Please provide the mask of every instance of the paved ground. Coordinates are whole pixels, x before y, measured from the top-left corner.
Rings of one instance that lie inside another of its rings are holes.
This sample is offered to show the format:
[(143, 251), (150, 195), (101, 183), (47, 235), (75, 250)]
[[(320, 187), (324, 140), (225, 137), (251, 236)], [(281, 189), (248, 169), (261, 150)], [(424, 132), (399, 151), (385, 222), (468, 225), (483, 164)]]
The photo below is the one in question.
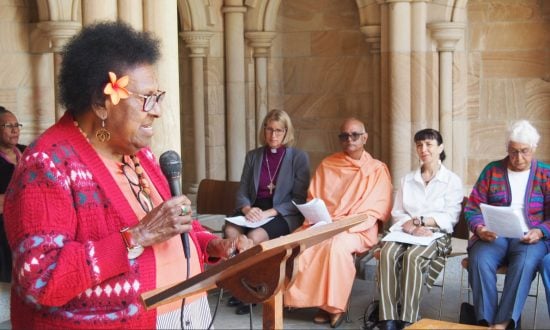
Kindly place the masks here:
[[(460, 294), (460, 283), (462, 271), (460, 265), (461, 257), (450, 258), (447, 264), (447, 272), (445, 280), (445, 289), (442, 307), (442, 320), (457, 322), (460, 304), (468, 298), (466, 294)], [(362, 318), (365, 308), (376, 296), (374, 277), (375, 264), (371, 263), (367, 270), (368, 280), (355, 279), (351, 300), (350, 317), (350, 323), (344, 322), (339, 328), (344, 329), (361, 329), (363, 322)], [(222, 297), (214, 324), (216, 329), (250, 329), (249, 315), (241, 316), (234, 313), (235, 308), (225, 306), (230, 295), (226, 293)], [(284, 329), (330, 329), (330, 325), (316, 325), (311, 321), (316, 311), (313, 307), (309, 309), (300, 309), (291, 311), (285, 310), (284, 315)], [(422, 317), (435, 319), (439, 318), (439, 312), (441, 288), (435, 286), (429, 293), (425, 293), (422, 303), (421, 310)], [(541, 284), (539, 290), (538, 311), (536, 329), (550, 329), (550, 320), (547, 313), (544, 289)], [(10, 328), (9, 317), (9, 303), (7, 286), (0, 284), (0, 329)], [(535, 299), (530, 297), (527, 301), (524, 311), (522, 323), (522, 329), (533, 329), (533, 320)], [(252, 329), (262, 329), (262, 309), (259, 304), (253, 310)], [(209, 299), (213, 315), (219, 295), (219, 291), (209, 292)], [(206, 224), (214, 228), (218, 227), (219, 220), (213, 218), (205, 220)]]

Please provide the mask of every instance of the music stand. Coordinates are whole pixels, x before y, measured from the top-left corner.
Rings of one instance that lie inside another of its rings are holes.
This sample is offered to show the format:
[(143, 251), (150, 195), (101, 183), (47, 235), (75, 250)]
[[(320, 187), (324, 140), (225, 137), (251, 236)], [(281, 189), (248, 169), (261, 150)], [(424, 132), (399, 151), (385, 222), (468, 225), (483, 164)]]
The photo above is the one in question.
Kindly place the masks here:
[(205, 291), (218, 287), (226, 290), (230, 290), (233, 296), (245, 303), (263, 303), (263, 329), (283, 329), (283, 323), (283, 288), (290, 285), (294, 277), (298, 255), (309, 247), (335, 235), (366, 220), (368, 216), (364, 214), (348, 217), (332, 223), (294, 233), (261, 243), (188, 279), (170, 286), (156, 289), (146, 292), (141, 295), (144, 306), (149, 309)]

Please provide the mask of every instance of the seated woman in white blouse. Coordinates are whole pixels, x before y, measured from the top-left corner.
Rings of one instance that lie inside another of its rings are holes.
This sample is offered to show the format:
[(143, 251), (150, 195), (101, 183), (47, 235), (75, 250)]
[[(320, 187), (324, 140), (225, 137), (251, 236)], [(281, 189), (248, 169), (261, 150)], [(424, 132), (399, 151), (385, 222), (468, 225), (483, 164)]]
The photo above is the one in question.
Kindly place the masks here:
[(380, 303), (378, 329), (401, 329), (417, 320), (419, 311), (424, 273), (430, 268), (427, 284), (429, 289), (444, 266), (446, 252), (450, 246), (450, 235), (459, 218), (463, 196), (463, 187), (459, 177), (442, 165), (445, 155), (441, 133), (436, 130), (427, 128), (419, 131), (414, 135), (414, 140), (421, 165), (418, 169), (407, 174), (401, 181), (401, 187), (397, 193), (392, 211), (392, 224), (391, 231), (399, 230), (415, 236), (431, 236), (435, 230), (449, 234), (431, 242), (428, 246), (386, 241), (381, 251), (379, 267)]

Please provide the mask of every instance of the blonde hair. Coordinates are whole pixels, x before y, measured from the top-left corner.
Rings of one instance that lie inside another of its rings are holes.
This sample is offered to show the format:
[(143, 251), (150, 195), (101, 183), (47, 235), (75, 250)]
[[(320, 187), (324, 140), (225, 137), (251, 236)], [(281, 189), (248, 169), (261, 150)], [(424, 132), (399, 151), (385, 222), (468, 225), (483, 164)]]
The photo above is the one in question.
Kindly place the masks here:
[(284, 110), (274, 109), (269, 111), (263, 120), (262, 123), (259, 134), (259, 140), (262, 145), (266, 145), (265, 133), (265, 129), (268, 123), (273, 121), (282, 124), (286, 131), (282, 144), (285, 146), (293, 146), (295, 142), (294, 129), (291, 120), (289, 116)]

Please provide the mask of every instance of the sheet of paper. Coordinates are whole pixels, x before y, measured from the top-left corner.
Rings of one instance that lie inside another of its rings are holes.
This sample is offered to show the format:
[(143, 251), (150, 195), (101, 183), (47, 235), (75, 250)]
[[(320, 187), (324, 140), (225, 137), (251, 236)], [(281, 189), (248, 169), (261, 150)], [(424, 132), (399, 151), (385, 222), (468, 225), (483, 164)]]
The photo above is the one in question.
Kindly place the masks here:
[(267, 223), (273, 219), (275, 217), (271, 217), (255, 222), (248, 221), (244, 216), (235, 216), (233, 217), (228, 217), (224, 219), (236, 225), (237, 225), (250, 228), (256, 228), (261, 226)]
[(445, 235), (444, 233), (437, 232), (430, 236), (424, 237), (426, 236), (417, 236), (411, 235), (402, 231), (396, 231), (392, 231), (382, 238), (382, 241), (391, 241), (409, 244), (412, 244), (426, 246), (430, 245), (433, 241)]
[(505, 206), (494, 206), (482, 203), (481, 202), (480, 207), (487, 229), (496, 233), (498, 237), (519, 238), (524, 237), (524, 233), (522, 229), (521, 222), (524, 221), (520, 210)]
[(314, 225), (321, 222), (327, 223), (331, 223), (332, 219), (329, 213), (323, 200), (318, 198), (315, 198), (304, 204), (299, 205), (293, 202), (299, 210), (303, 215), (306, 220), (311, 224)]

